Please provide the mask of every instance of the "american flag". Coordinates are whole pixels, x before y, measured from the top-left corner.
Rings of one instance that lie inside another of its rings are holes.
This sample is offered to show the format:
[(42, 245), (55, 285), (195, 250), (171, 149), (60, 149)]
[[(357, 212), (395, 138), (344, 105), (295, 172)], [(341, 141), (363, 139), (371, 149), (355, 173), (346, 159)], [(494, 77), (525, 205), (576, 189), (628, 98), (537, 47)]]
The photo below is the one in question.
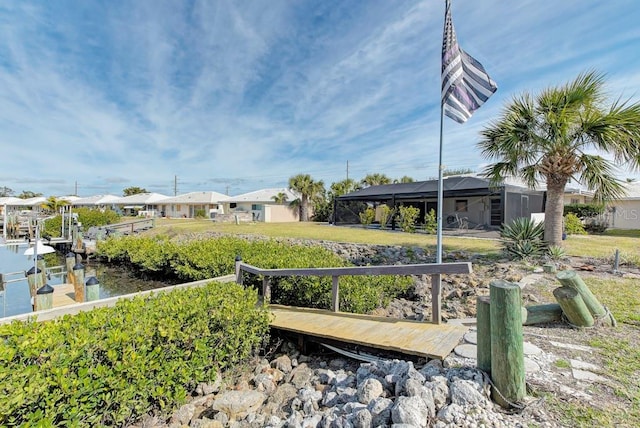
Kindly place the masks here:
[(442, 103), (445, 115), (460, 123), (464, 123), (497, 89), (497, 85), (489, 76), (482, 65), (476, 60), (461, 49), (458, 45), (451, 17), (450, 6), (450, 1), (446, 0), (446, 6), (442, 53)]

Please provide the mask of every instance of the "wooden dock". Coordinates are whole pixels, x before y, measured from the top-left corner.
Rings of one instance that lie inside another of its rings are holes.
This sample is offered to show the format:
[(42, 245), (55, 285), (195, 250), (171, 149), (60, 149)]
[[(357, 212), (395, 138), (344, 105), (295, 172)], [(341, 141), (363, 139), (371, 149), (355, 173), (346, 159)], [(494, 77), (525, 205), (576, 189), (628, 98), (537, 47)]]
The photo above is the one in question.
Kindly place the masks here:
[(57, 308), (72, 305), (76, 303), (74, 299), (75, 295), (74, 285), (69, 283), (66, 283), (53, 286), (54, 291), (53, 294), (53, 308)]
[(467, 328), (459, 325), (439, 324), (371, 316), (304, 308), (299, 308), (276, 305), (270, 305), (270, 309), (274, 316), (270, 327), (300, 334), (342, 342), (422, 357), (442, 359), (449, 355), (467, 332)]

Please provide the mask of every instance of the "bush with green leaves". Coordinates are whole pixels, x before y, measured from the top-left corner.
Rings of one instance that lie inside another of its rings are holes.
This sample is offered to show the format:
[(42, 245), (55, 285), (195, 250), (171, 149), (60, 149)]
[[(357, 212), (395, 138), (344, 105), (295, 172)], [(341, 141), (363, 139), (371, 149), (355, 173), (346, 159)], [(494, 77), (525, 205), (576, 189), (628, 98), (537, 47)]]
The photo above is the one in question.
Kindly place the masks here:
[(269, 313), (257, 304), (257, 293), (234, 284), (213, 283), (201, 287), (184, 289), (121, 301), (114, 307), (96, 309), (44, 323), (20, 322), (0, 326), (0, 383), (4, 397), (0, 401), (0, 426), (127, 426), (149, 413), (168, 413), (182, 404), (200, 382), (211, 382), (222, 371), (248, 359), (264, 342), (268, 331)]
[(410, 233), (414, 233), (416, 229), (416, 221), (421, 211), (417, 208), (412, 206), (401, 206), (399, 209), (400, 222), (400, 226), (402, 231)]
[[(165, 237), (128, 236), (108, 239), (98, 243), (97, 252), (99, 256), (112, 262), (131, 265), (146, 275), (152, 276), (160, 274), (164, 278), (172, 278), (179, 281), (192, 281), (222, 276), (235, 273), (235, 256), (240, 255), (244, 262), (264, 269), (338, 267), (349, 266), (347, 262), (332, 252), (319, 246), (292, 245), (272, 240), (260, 240), (250, 241), (238, 237), (228, 236), (174, 242)], [(385, 305), (393, 298), (404, 294), (412, 284), (411, 278), (391, 276), (340, 277), (340, 307), (342, 311), (364, 313)], [(331, 300), (331, 277), (282, 277), (272, 279), (272, 303), (330, 309)], [(261, 290), (262, 279), (248, 274), (243, 283)]]
[[(76, 208), (72, 211), (78, 215), (78, 220), (85, 231), (94, 226), (101, 226), (120, 222), (121, 216), (112, 210), (106, 210), (102, 211), (97, 209), (83, 208)], [(62, 216), (58, 215), (48, 219), (44, 223), (42, 233), (42, 237), (60, 237), (62, 232)]]
[(569, 235), (573, 234), (580, 235), (586, 235), (587, 233), (582, 222), (578, 216), (574, 213), (571, 212), (564, 216), (564, 228), (565, 232)]
[(595, 217), (599, 215), (604, 213), (606, 207), (602, 204), (565, 204), (564, 207), (564, 215), (571, 213), (575, 214), (578, 218), (583, 219), (591, 217)]
[(366, 227), (372, 224), (375, 219), (375, 211), (373, 208), (369, 207), (367, 209), (360, 213), (359, 212), (360, 223), (364, 226), (362, 227)]
[(380, 225), (381, 229), (386, 229), (389, 219), (392, 214), (392, 210), (390, 209), (388, 205), (384, 204), (379, 207), (380, 219)]
[(425, 216), (424, 228), (425, 232), (432, 234), (436, 232), (437, 228), (437, 218), (436, 213), (432, 208)]
[(505, 254), (509, 257), (515, 259), (526, 259), (538, 257), (544, 255), (547, 248), (547, 244), (544, 240), (544, 222), (536, 223), (531, 219), (522, 217), (514, 219), (511, 223), (502, 225), (500, 232), (502, 247)]

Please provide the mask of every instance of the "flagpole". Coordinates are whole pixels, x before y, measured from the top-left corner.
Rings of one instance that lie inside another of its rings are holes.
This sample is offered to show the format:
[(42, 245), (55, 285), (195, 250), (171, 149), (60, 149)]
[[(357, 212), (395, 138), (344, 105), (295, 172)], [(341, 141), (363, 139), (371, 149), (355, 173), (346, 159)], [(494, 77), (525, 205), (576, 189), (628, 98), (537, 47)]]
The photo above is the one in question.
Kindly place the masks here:
[(436, 258), (436, 263), (442, 263), (442, 240), (443, 196), (443, 130), (444, 106), (441, 101), (440, 129), (439, 152), (438, 177), (437, 211), (437, 235)]

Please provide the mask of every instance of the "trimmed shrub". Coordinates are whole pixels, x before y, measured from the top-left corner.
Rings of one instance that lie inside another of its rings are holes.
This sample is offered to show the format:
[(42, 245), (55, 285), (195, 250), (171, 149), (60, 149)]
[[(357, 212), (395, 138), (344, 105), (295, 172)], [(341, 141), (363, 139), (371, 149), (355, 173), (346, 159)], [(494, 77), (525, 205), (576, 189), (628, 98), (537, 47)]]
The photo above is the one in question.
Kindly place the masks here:
[(366, 227), (372, 224), (375, 219), (375, 211), (373, 208), (369, 207), (364, 211), (360, 213), (359, 212), (360, 223), (364, 226), (362, 227)]
[[(318, 246), (291, 245), (271, 240), (258, 240), (250, 242), (241, 238), (229, 236), (194, 240), (185, 242), (174, 242), (165, 237), (128, 236), (108, 239), (98, 243), (97, 254), (113, 262), (130, 265), (148, 275), (162, 273), (163, 277), (186, 281), (206, 279), (235, 273), (235, 256), (240, 255), (245, 262), (265, 269), (282, 268), (308, 268), (349, 266), (346, 261), (330, 251)], [(340, 305), (342, 311), (365, 313), (388, 303), (390, 299), (405, 293), (412, 283), (410, 278), (391, 276), (358, 276), (340, 278)], [(330, 309), (331, 297), (331, 277), (277, 277), (272, 279), (272, 303)], [(261, 290), (262, 284), (261, 278), (248, 274), (243, 283)]]
[(400, 226), (403, 232), (414, 233), (416, 228), (415, 224), (420, 212), (418, 208), (411, 206), (402, 206), (399, 208), (400, 222)]
[(392, 214), (392, 210), (390, 209), (388, 205), (384, 204), (380, 206), (380, 225), (381, 229), (386, 229), (389, 219)]
[(4, 396), (0, 403), (0, 426), (98, 426), (129, 425), (148, 412), (168, 412), (178, 407), (200, 382), (208, 382), (215, 379), (219, 371), (245, 360), (262, 344), (268, 331), (269, 315), (262, 307), (257, 306), (257, 293), (234, 284), (212, 283), (200, 288), (191, 288), (118, 302), (115, 307), (97, 309), (45, 323), (17, 322), (0, 327), (0, 382)]
[(425, 232), (432, 234), (436, 232), (437, 228), (437, 220), (436, 213), (432, 208), (425, 216), (424, 228)]
[(576, 214), (572, 213), (568, 213), (564, 218), (564, 229), (567, 234), (571, 234), (586, 235), (587, 233), (580, 219)]

